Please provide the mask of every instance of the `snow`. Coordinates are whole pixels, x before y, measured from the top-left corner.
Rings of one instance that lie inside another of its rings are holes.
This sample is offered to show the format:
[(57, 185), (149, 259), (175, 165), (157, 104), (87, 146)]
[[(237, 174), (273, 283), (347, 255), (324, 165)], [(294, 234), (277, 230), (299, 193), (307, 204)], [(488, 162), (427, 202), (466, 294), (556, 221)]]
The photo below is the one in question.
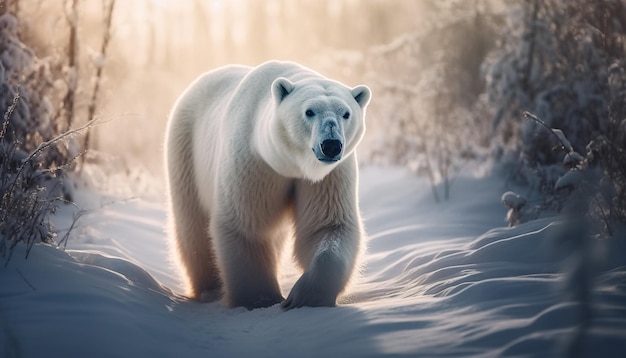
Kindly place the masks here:
[(579, 165), (584, 161), (584, 157), (575, 151), (571, 151), (565, 155), (563, 161), (563, 166), (566, 168), (573, 168)]
[(568, 171), (563, 175), (559, 178), (555, 184), (555, 190), (565, 189), (566, 188), (576, 188), (583, 181), (584, 177), (582, 171), (577, 169), (572, 169)]
[[(572, 300), (565, 287), (570, 254), (561, 244), (562, 220), (554, 217), (535, 220), (510, 228), (503, 227), (505, 209), (500, 202), (502, 193), (509, 190), (498, 177), (473, 178), (464, 176), (457, 178), (449, 201), (434, 205), (428, 183), (399, 168), (367, 168), (361, 169), (360, 204), (370, 241), (361, 276), (336, 308), (306, 308), (284, 311), (277, 306), (249, 311), (243, 308), (229, 309), (219, 302), (204, 304), (185, 300), (178, 274), (170, 262), (164, 233), (165, 215), (162, 200), (113, 196), (83, 188), (76, 191), (79, 208), (85, 210), (68, 239), (66, 250), (37, 244), (26, 261), (24, 247), (19, 247), (6, 267), (0, 269), (0, 352), (6, 356), (179, 357), (378, 357), (382, 356), (415, 357), (560, 356), (578, 329), (580, 305)], [(624, 240), (602, 241), (603, 260), (597, 260), (596, 286), (593, 295), (593, 319), (584, 341), (589, 356), (619, 357), (626, 349), (626, 264)], [(281, 287), (286, 295), (300, 273), (287, 261), (281, 274)], [(54, 221), (59, 228), (69, 228), (77, 207), (64, 207)]]
[(560, 129), (557, 129), (553, 128), (552, 131), (562, 145), (564, 150), (566, 150), (569, 154), (569, 152), (573, 152), (573, 148), (571, 144), (564, 134)]
[(501, 198), (501, 202), (507, 207), (513, 209), (519, 210), (521, 207), (525, 205), (527, 201), (524, 197), (519, 195), (514, 192), (510, 191), (508, 191), (503, 194)]

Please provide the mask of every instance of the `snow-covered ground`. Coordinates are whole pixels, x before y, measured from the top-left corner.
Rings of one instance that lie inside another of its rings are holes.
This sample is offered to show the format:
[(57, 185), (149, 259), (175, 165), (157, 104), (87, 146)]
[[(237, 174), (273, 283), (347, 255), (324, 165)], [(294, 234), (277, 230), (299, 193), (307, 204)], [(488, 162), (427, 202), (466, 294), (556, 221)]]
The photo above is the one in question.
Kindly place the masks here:
[[(499, 199), (507, 189), (497, 177), (456, 179), (449, 202), (434, 204), (427, 184), (401, 169), (364, 168), (361, 173), (360, 199), (369, 239), (362, 275), (337, 308), (304, 308), (283, 312), (278, 306), (250, 311), (226, 308), (220, 303), (201, 304), (183, 299), (178, 274), (170, 264), (164, 231), (165, 217), (163, 201), (100, 194), (84, 188), (77, 192), (78, 207), (86, 210), (71, 233), (65, 251), (44, 245), (35, 245), (26, 261), (24, 247), (19, 247), (6, 267), (0, 268), (0, 357), (359, 357), (414, 357), (563, 356), (568, 346), (585, 357), (624, 357), (626, 348), (626, 237), (596, 244), (595, 289), (592, 297), (591, 326), (579, 337), (582, 307), (574, 301), (566, 284), (567, 272), (576, 265), (563, 244), (563, 226), (557, 218), (543, 218), (512, 228), (504, 227), (505, 210)], [(281, 280), (285, 296), (299, 274), (286, 259)], [(55, 221), (58, 227), (67, 229), (77, 208), (63, 207)]]

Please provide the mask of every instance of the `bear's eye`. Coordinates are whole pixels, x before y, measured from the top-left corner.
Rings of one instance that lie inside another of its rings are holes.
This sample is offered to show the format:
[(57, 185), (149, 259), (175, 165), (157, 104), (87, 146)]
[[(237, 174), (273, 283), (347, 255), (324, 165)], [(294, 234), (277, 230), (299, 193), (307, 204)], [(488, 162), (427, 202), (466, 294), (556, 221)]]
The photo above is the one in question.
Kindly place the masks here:
[(307, 111), (306, 109), (305, 115), (308, 117), (312, 117), (316, 114), (312, 111), (314, 110), (309, 109)]
[(343, 116), (344, 119), (348, 119), (350, 117), (350, 113), (349, 112), (345, 112)]

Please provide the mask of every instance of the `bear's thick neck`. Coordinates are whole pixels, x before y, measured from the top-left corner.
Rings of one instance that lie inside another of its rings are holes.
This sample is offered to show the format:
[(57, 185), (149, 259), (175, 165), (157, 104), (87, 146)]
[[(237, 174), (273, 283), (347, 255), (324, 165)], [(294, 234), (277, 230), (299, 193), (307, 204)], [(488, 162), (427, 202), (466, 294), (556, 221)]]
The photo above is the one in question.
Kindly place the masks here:
[(302, 174), (293, 157), (290, 156), (291, 153), (285, 144), (285, 139), (279, 138), (282, 131), (279, 127), (280, 123), (272, 115), (265, 116), (256, 123), (256, 129), (253, 136), (253, 147), (259, 156), (278, 174), (284, 177), (293, 178), (302, 178)]

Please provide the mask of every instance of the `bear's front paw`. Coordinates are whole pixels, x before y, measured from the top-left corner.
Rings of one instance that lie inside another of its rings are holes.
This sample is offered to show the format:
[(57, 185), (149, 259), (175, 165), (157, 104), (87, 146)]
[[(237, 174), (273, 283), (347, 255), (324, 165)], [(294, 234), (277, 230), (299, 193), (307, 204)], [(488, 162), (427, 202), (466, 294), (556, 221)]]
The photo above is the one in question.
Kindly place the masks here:
[(322, 282), (313, 278), (311, 274), (307, 272), (305, 272), (296, 283), (292, 289), (287, 299), (281, 303), (281, 307), (285, 310), (307, 306), (314, 307), (332, 307), (336, 305), (337, 293), (329, 289), (328, 282)]

